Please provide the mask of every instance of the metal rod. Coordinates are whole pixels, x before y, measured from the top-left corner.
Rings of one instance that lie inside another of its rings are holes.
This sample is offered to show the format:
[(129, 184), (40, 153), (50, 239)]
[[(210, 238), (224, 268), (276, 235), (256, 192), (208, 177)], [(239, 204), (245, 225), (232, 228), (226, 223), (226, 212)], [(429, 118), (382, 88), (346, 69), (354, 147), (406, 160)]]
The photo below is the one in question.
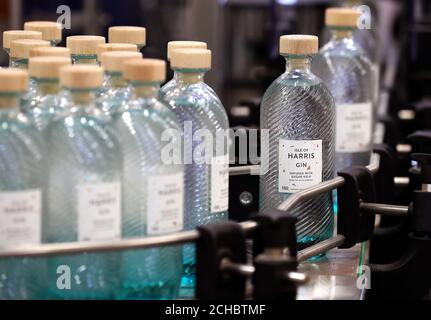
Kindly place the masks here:
[(343, 177), (336, 177), (336, 178), (326, 181), (314, 187), (292, 194), (288, 199), (278, 206), (278, 209), (282, 211), (288, 211), (294, 208), (298, 203), (312, 198), (316, 196), (330, 191), (343, 185), (345, 181)]
[(378, 214), (390, 216), (406, 216), (408, 213), (408, 207), (404, 206), (400, 206), (383, 204), (369, 203), (361, 202), (360, 206), (361, 210)]
[(398, 144), (396, 147), (396, 151), (401, 154), (410, 154), (412, 151), (412, 146), (408, 144)]
[(332, 249), (336, 248), (341, 245), (345, 242), (345, 237), (342, 235), (337, 235), (337, 236), (319, 243), (303, 250), (298, 253), (298, 262), (303, 262), (310, 258), (326, 252)]
[(381, 158), (379, 154), (375, 153), (373, 153), (370, 160), (370, 163), (366, 168), (372, 172), (370, 173), (377, 174), (380, 168), (380, 158)]
[(409, 185), (410, 184), (410, 180), (409, 177), (395, 177), (394, 180), (395, 185), (401, 187), (405, 187)]
[(222, 260), (221, 265), (221, 270), (224, 271), (242, 275), (246, 277), (252, 277), (255, 271), (255, 267), (254, 266), (241, 264), (233, 263), (229, 258), (228, 260), (227, 258)]
[(260, 170), (260, 166), (258, 165), (251, 165), (247, 166), (238, 166), (230, 167), (229, 170), (229, 175), (232, 176), (250, 175), (256, 172), (259, 172)]
[[(96, 252), (117, 251), (132, 250), (159, 247), (164, 246), (179, 245), (196, 241), (199, 237), (198, 231), (193, 230), (173, 234), (154, 237), (150, 237), (138, 239), (130, 239), (99, 243), (82, 242), (47, 244), (31, 246), (22, 246), (12, 250), (4, 250), (0, 251), (0, 258), (21, 257), (32, 257), (53, 256), (77, 254), (85, 252)], [(240, 224), (243, 229), (246, 233), (252, 232), (257, 226), (257, 222), (245, 222)]]
[(288, 272), (286, 277), (287, 277), (288, 280), (294, 283), (299, 285), (307, 283), (309, 280), (309, 278), (307, 274), (298, 272)]

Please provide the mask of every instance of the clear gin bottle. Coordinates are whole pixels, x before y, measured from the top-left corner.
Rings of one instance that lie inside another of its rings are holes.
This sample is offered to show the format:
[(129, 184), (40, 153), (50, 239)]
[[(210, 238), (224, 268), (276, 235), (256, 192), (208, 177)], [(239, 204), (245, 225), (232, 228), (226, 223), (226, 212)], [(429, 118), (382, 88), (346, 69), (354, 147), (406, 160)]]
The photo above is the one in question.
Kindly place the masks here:
[[(214, 92), (204, 81), (205, 73), (211, 68), (211, 51), (203, 49), (178, 49), (172, 53), (171, 65), (177, 75), (176, 80), (177, 86), (172, 90), (166, 93), (164, 99), (176, 115), (184, 135), (183, 148), (183, 160), (185, 164), (185, 228), (189, 230), (201, 225), (223, 220), (228, 218), (229, 156), (226, 139), (217, 144), (216, 137), (221, 137), (226, 134), (229, 127), (228, 117), (221, 102)], [(187, 245), (184, 252), (184, 273), (182, 287), (194, 287), (195, 250), (193, 245)], [(210, 147), (206, 148), (207, 152), (203, 151), (202, 145), (209, 139), (213, 142)], [(203, 138), (201, 135), (206, 133), (208, 137)]]
[[(260, 182), (260, 205), (261, 211), (276, 208), (293, 194), (318, 184), (334, 177), (335, 145), (335, 109), (332, 96), (322, 81), (310, 72), (311, 59), (313, 54), (317, 53), (317, 37), (301, 35), (291, 35), (281, 37), (281, 54), (286, 57), (287, 63), (286, 72), (273, 82), (264, 95), (261, 110), (261, 130), (269, 130), (269, 143), (262, 140), (262, 152), (269, 152), (269, 162), (263, 161), (262, 166), (263, 171)], [(332, 236), (334, 219), (333, 214), (332, 197), (330, 193), (303, 202), (294, 209), (292, 213), (298, 217), (299, 221), (297, 225), (298, 240), (301, 249), (326, 239)]]
[[(163, 142), (163, 134), (169, 134), (169, 130), (174, 130), (179, 134), (179, 127), (172, 127), (164, 118), (160, 110), (166, 108), (158, 97), (160, 84), (165, 78), (166, 65), (164, 61), (149, 59), (126, 61), (125, 68), (125, 78), (131, 82), (131, 99), (114, 115), (115, 129), (121, 144), (123, 160), (124, 195), (123, 238), (139, 238), (162, 235), (183, 230), (184, 220), (184, 167), (181, 162), (175, 163), (163, 158), (163, 150), (166, 143)], [(176, 246), (124, 252), (122, 255), (120, 299), (175, 299), (178, 295), (182, 274), (182, 248)], [(182, 136), (173, 134), (170, 143), (179, 144)]]

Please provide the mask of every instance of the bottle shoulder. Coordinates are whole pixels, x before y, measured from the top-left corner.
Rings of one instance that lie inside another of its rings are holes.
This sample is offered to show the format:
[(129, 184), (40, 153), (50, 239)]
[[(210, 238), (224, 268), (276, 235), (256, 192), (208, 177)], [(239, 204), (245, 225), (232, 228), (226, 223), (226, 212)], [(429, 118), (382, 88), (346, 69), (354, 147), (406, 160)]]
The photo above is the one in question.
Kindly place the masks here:
[(263, 100), (270, 99), (272, 96), (281, 94), (283, 95), (293, 90), (297, 92), (303, 91), (305, 92), (309, 91), (309, 88), (314, 88), (318, 91), (320, 91), (324, 94), (330, 94), (328, 89), (320, 78), (314, 74), (309, 72), (305, 73), (299, 72), (286, 72), (281, 75), (273, 81), (266, 91)]
[(164, 100), (175, 113), (182, 113), (186, 109), (196, 110), (196, 115), (207, 119), (209, 123), (213, 123), (216, 127), (220, 127), (225, 129), (229, 128), (228, 115), (219, 97), (211, 87), (204, 83), (197, 84), (184, 86), (178, 86), (174, 87), (165, 95)]
[(161, 130), (165, 130), (173, 128), (172, 122), (174, 120), (175, 116), (165, 103), (155, 97), (150, 99), (136, 99), (127, 101), (121, 109), (114, 115), (114, 121), (128, 122), (128, 125), (136, 125), (155, 126)]
[(265, 93), (262, 102), (262, 114), (265, 114), (271, 110), (278, 107), (282, 107), (286, 110), (290, 108), (302, 108), (308, 105), (319, 105), (322, 110), (326, 110), (332, 112), (335, 108), (334, 99), (329, 89), (320, 78), (309, 72), (306, 76), (293, 75), (289, 73), (285, 73), (275, 80), (269, 87)]
[(330, 59), (332, 62), (334, 68), (338, 65), (333, 61), (349, 61), (352, 68), (372, 68), (372, 62), (365, 50), (355, 41), (351, 40), (340, 40), (338, 41), (331, 41), (322, 47), (318, 54), (313, 61), (313, 65), (321, 63), (329, 63)]

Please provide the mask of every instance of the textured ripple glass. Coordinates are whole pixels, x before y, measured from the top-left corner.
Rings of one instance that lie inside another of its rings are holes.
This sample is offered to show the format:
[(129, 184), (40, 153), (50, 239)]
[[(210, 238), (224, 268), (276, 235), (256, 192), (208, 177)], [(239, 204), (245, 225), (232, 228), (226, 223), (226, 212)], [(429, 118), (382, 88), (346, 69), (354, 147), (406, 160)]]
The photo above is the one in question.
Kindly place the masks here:
[[(76, 242), (80, 240), (82, 229), (89, 222), (81, 222), (93, 215), (95, 210), (81, 209), (83, 199), (95, 186), (110, 185), (121, 195), (121, 157), (119, 147), (115, 139), (106, 127), (108, 120), (95, 106), (96, 93), (92, 91), (83, 90), (64, 93), (68, 102), (67, 108), (52, 121), (47, 130), (47, 141), (49, 158), (47, 162), (48, 172), (47, 202), (48, 208), (44, 222), (44, 242), (49, 243)], [(48, 259), (48, 289), (47, 296), (52, 299), (114, 299), (114, 290), (118, 284), (119, 254), (109, 253), (94, 254), (92, 253), (62, 257), (53, 257)], [(64, 290), (58, 287), (58, 268), (62, 266), (66, 266), (70, 272), (71, 278), (71, 288)], [(104, 205), (96, 202), (112, 201), (112, 197), (107, 199), (102, 195), (100, 199), (92, 199), (87, 205)], [(114, 240), (121, 237), (121, 225), (119, 225), (117, 237), (105, 240)], [(97, 227), (95, 219), (90, 225)], [(79, 216), (79, 212), (84, 211), (85, 215)], [(117, 218), (121, 219), (120, 211)], [(100, 225), (104, 221), (99, 219)], [(81, 191), (85, 187), (85, 192)]]
[[(153, 200), (159, 206), (163, 206), (161, 199), (150, 199), (150, 188), (156, 188), (151, 182), (157, 179), (174, 178), (173, 182), (176, 188), (180, 186), (182, 191), (184, 184), (184, 166), (180, 164), (163, 164), (161, 156), (162, 150), (166, 143), (162, 142), (162, 134), (171, 128), (179, 131), (179, 127), (172, 127), (163, 116), (164, 112), (171, 112), (158, 98), (159, 84), (133, 83), (131, 88), (132, 98), (114, 115), (115, 129), (121, 143), (123, 159), (124, 201), (123, 226), (123, 238), (141, 238), (155, 235), (148, 233), (149, 227), (149, 210), (156, 211), (149, 203)], [(164, 247), (159, 248), (131, 251), (122, 254), (121, 283), (119, 298), (124, 299), (173, 299), (177, 297), (182, 275), (182, 247)], [(185, 193), (176, 191), (174, 197), (180, 198), (180, 204), (170, 209), (180, 213), (182, 223), (184, 211), (183, 205)], [(178, 228), (173, 231), (182, 231), (182, 225)], [(181, 141), (172, 141), (173, 144)], [(162, 192), (168, 191), (163, 188)]]
[(105, 82), (103, 88), (100, 92), (100, 95), (98, 99), (98, 106), (103, 112), (109, 116), (111, 116), (124, 106), (130, 97), (130, 92), (129, 88), (123, 78), (122, 73), (113, 72), (105, 73)]
[[(35, 93), (36, 81), (32, 78), (30, 78), (29, 81), (28, 90), (22, 97), (22, 104), (24, 108), (28, 103), (31, 98), (31, 97), (35, 95)], [(28, 70), (28, 59), (27, 59), (10, 58), (9, 63), (9, 67), (11, 68), (15, 68), (19, 69)]]
[(337, 136), (341, 136), (340, 140), (345, 142), (337, 143), (336, 150), (336, 169), (338, 170), (355, 165), (365, 166), (369, 164), (372, 146), (372, 134), (374, 126), (374, 117), (377, 95), (376, 96), (375, 71), (370, 60), (363, 50), (356, 44), (352, 37), (352, 30), (333, 30), (333, 39), (321, 49), (319, 55), (313, 60), (312, 69), (315, 74), (321, 78), (330, 90), (335, 100), (337, 111), (337, 117), (341, 117), (337, 121)]
[[(44, 149), (41, 135), (26, 116), (19, 112), (19, 96), (15, 97), (0, 95), (0, 197), (2, 193), (6, 200), (10, 199), (10, 193), (32, 192), (34, 198), (34, 191), (39, 192), (40, 200), (27, 200), (29, 204), (41, 206), (42, 202), (43, 182), (45, 177), (44, 166)], [(45, 283), (44, 274), (45, 259), (6, 259), (0, 260), (0, 300), (43, 299), (43, 287)], [(32, 223), (26, 233), (16, 234), (20, 228), (16, 225), (9, 225), (9, 229), (4, 229), (8, 222), (1, 219), (7, 219), (4, 211), (0, 217), (1, 230), (12, 232), (7, 236), (13, 243), (0, 243), (0, 249), (13, 249), (20, 245), (36, 245), (41, 242), (40, 235), (35, 239), (32, 235), (32, 240), (28, 243), (29, 230), (40, 233), (42, 231), (31, 228), (38, 228)], [(27, 213), (25, 218), (28, 222), (30, 218)], [(41, 215), (32, 219), (42, 219)], [(11, 204), (9, 208), (15, 208)], [(9, 105), (12, 100), (16, 101)], [(38, 226), (41, 228), (41, 221)], [(5, 234), (0, 237), (4, 238)]]
[[(185, 155), (191, 155), (202, 142), (193, 140), (193, 136), (199, 129), (206, 129), (216, 138), (216, 133), (230, 128), (226, 112), (220, 100), (214, 92), (204, 81), (205, 70), (177, 69), (175, 83), (162, 90), (162, 95), (176, 115), (181, 128), (184, 132), (184, 151)], [(198, 163), (185, 158), (185, 227), (187, 231), (202, 225), (226, 219), (228, 218), (228, 211), (211, 212), (211, 166), (207, 163)], [(195, 270), (195, 249), (193, 245), (186, 245), (184, 252), (184, 275), (182, 283), (182, 287), (193, 287)], [(224, 150), (224, 155), (228, 155), (228, 151)]]
[[(260, 177), (260, 205), (261, 211), (277, 208), (280, 204), (291, 196), (293, 192), (280, 192), (279, 184), (280, 177), (293, 178), (279, 169), (281, 159), (288, 157), (288, 152), (280, 152), (283, 141), (289, 141), (296, 144), (296, 148), (308, 147), (309, 141), (322, 140), (322, 167), (320, 172), (315, 172), (317, 178), (323, 181), (331, 180), (334, 176), (335, 146), (335, 109), (332, 96), (322, 81), (310, 72), (310, 56), (287, 56), (287, 71), (273, 82), (264, 95), (261, 110), (261, 130), (269, 130), (269, 163), (262, 163), (268, 166), (268, 172)], [(299, 247), (304, 248), (331, 237), (333, 233), (333, 210), (331, 193), (323, 195), (301, 203), (291, 212), (299, 218), (297, 228)]]
[(35, 125), (40, 132), (45, 133), (47, 127), (55, 115), (63, 111), (66, 104), (64, 96), (60, 94), (60, 90), (58, 80), (48, 79), (39, 79), (34, 81), (36, 85), (34, 93), (30, 98), (27, 104), (23, 105), (23, 111)]

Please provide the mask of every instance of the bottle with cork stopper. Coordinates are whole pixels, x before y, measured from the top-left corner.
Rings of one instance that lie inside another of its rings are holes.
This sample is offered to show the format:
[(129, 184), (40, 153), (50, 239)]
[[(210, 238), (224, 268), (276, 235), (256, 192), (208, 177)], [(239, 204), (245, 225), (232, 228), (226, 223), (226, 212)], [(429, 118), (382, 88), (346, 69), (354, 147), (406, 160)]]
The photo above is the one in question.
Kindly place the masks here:
[(42, 40), (42, 33), (37, 31), (14, 30), (13, 30), (3, 31), (3, 48), (5, 52), (9, 55), (10, 55), (11, 42), (15, 40), (23, 39)]
[[(112, 132), (107, 128), (109, 121), (97, 108), (96, 101), (98, 93), (103, 81), (103, 70), (100, 66), (84, 65), (71, 65), (60, 68), (60, 82), (67, 100), (66, 109), (54, 118), (48, 126), (46, 138), (49, 157), (47, 161), (48, 175), (46, 202), (48, 206), (44, 221), (44, 238), (46, 243), (82, 242), (93, 241), (114, 241), (121, 238), (121, 213), (122, 199), (121, 158), (117, 141)], [(58, 276), (56, 272), (59, 265), (66, 265), (76, 272), (74, 277), (79, 280), (73, 283), (71, 290), (61, 290), (54, 285), (48, 286), (47, 299), (86, 300), (114, 299), (118, 281), (118, 271), (120, 267), (117, 254), (111, 253), (103, 253), (61, 257), (49, 257), (47, 265), (48, 283), (55, 284)]]
[(115, 51), (103, 52), (101, 55), (101, 64), (105, 71), (105, 75), (103, 88), (100, 94), (99, 103), (99, 107), (107, 115), (112, 116), (126, 103), (130, 96), (130, 91), (126, 81), (123, 76), (123, 66), (126, 61), (133, 59), (138, 59), (142, 58), (142, 54), (136, 51)]
[[(23, 70), (10, 68), (8, 69), (0, 69), (0, 158), (2, 159), (0, 169), (0, 201), (3, 211), (0, 215), (0, 224), (5, 232), (0, 232), (0, 247), (5, 250), (13, 250), (20, 246), (39, 246), (42, 242), (41, 237), (42, 223), (44, 182), (46, 176), (43, 140), (41, 135), (26, 116), (20, 112), (21, 100), (28, 87), (28, 73)], [(0, 268), (2, 276), (0, 278), (0, 300), (34, 300), (43, 299), (43, 289), (45, 285), (43, 259), (31, 259), (17, 258), (0, 260)], [(13, 217), (8, 217), (7, 210)]]
[[(280, 54), (286, 58), (286, 71), (270, 85), (263, 98), (261, 109), (261, 147), (260, 206), (261, 212), (277, 207), (295, 193), (314, 186), (333, 178), (334, 174), (335, 142), (335, 108), (332, 95), (323, 82), (310, 71), (311, 61), (318, 51), (318, 37), (310, 35), (285, 35), (280, 38)], [(305, 201), (291, 212), (298, 218), (297, 229), (299, 247), (304, 248), (329, 238), (332, 236), (334, 222), (332, 200), (332, 193), (326, 193), (314, 199)]]
[(34, 57), (29, 59), (29, 75), (35, 82), (34, 93), (24, 109), (24, 111), (32, 121), (38, 129), (39, 131), (44, 132), (48, 125), (55, 116), (64, 110), (66, 103), (64, 97), (60, 93), (61, 90), (59, 82), (60, 73), (60, 69), (65, 66), (71, 65), (71, 61), (70, 57), (54, 57), (50, 56), (46, 57), (41, 56), (39, 57)]
[[(168, 133), (170, 139), (167, 143), (174, 145), (181, 145), (181, 134), (178, 128), (172, 128), (160, 111), (167, 107), (159, 100), (158, 93), (161, 84), (166, 78), (166, 61), (152, 59), (136, 59), (126, 61), (124, 65), (124, 76), (131, 85), (132, 97), (115, 116), (115, 130), (122, 144), (124, 190), (123, 237), (128, 239), (162, 235), (183, 231), (184, 221), (184, 167), (180, 160), (171, 163), (169, 156), (162, 154), (166, 144), (162, 138)], [(122, 261), (120, 299), (158, 299), (169, 300), (177, 298), (182, 274), (182, 247), (164, 247), (166, 248), (146, 249), (122, 253)], [(139, 197), (136, 197), (136, 190), (140, 190)], [(172, 129), (176, 130), (169, 134)]]
[(101, 63), (102, 55), (105, 52), (120, 51), (124, 51), (137, 52), (138, 50), (138, 46), (134, 44), (124, 43), (106, 43), (104, 44), (99, 44), (97, 48), (97, 55), (99, 64)]
[(146, 42), (146, 28), (142, 27), (132, 26), (113, 26), (115, 27), (110, 27), (108, 32), (109, 34), (109, 43), (124, 43), (133, 44), (137, 45), (139, 51), (141, 51), (144, 46), (145, 48)]
[(33, 48), (42, 47), (49, 47), (50, 45), (49, 41), (30, 39), (20, 39), (11, 41), (10, 54), (10, 67), (15, 68), (28, 69), (28, 60), (30, 57), (30, 52)]
[[(204, 76), (211, 68), (212, 52), (206, 49), (178, 49), (171, 52), (171, 67), (176, 74), (177, 87), (166, 94), (164, 100), (176, 115), (180, 126), (184, 133), (184, 147), (186, 151), (184, 160), (186, 164), (185, 179), (186, 192), (185, 197), (185, 230), (191, 230), (203, 224), (224, 220), (228, 218), (228, 197), (229, 179), (228, 175), (229, 159), (229, 151), (227, 147), (227, 140), (210, 141), (213, 149), (205, 151), (203, 157), (193, 157), (197, 151), (198, 145), (192, 137), (198, 132), (204, 131), (210, 133), (212, 137), (221, 137), (229, 130), (229, 123), (226, 111), (220, 100), (215, 93), (204, 81)], [(195, 255), (194, 246), (186, 245), (184, 251), (184, 271), (182, 285), (184, 291), (194, 287)]]
[(67, 37), (66, 42), (66, 46), (71, 50), (72, 60), (72, 64), (77, 64), (100, 65), (97, 58), (98, 50), (98, 46), (105, 43), (106, 39), (102, 36), (82, 35), (77, 36), (71, 36)]
[[(170, 61), (171, 59), (172, 52), (178, 49), (207, 49), (207, 43), (198, 41), (169, 41), (167, 47), (167, 60)], [(176, 82), (177, 77), (178, 77), (177, 73), (174, 72), (173, 78), (161, 88), (160, 93), (161, 99), (162, 97), (163, 100), (167, 93), (175, 89), (177, 85)]]
[[(50, 47), (50, 42), (42, 40), (26, 39), (19, 39), (11, 41), (10, 60), (10, 67), (22, 69), (27, 70), (31, 50), (35, 48), (42, 47)], [(34, 94), (35, 83), (34, 79), (30, 78), (28, 88), (29, 94), (23, 98), (23, 106), (27, 105), (29, 96)]]
[(60, 57), (67, 58), (71, 59), (71, 53), (70, 49), (63, 47), (35, 47), (30, 50), (30, 58), (37, 57)]
[(42, 33), (42, 39), (50, 42), (53, 47), (58, 45), (62, 40), (62, 26), (60, 23), (52, 21), (29, 21), (24, 24), (24, 30), (29, 31), (37, 31)]
[(353, 9), (343, 8), (328, 8), (326, 12), (326, 24), (332, 31), (332, 39), (320, 50), (319, 54), (313, 63), (313, 70), (327, 85), (335, 99), (336, 109), (336, 169), (340, 170), (354, 165), (367, 166), (370, 162), (372, 150), (372, 140), (378, 96), (378, 73), (365, 51), (357, 44), (353, 36), (353, 32), (357, 27), (357, 22), (360, 16), (359, 12)]

